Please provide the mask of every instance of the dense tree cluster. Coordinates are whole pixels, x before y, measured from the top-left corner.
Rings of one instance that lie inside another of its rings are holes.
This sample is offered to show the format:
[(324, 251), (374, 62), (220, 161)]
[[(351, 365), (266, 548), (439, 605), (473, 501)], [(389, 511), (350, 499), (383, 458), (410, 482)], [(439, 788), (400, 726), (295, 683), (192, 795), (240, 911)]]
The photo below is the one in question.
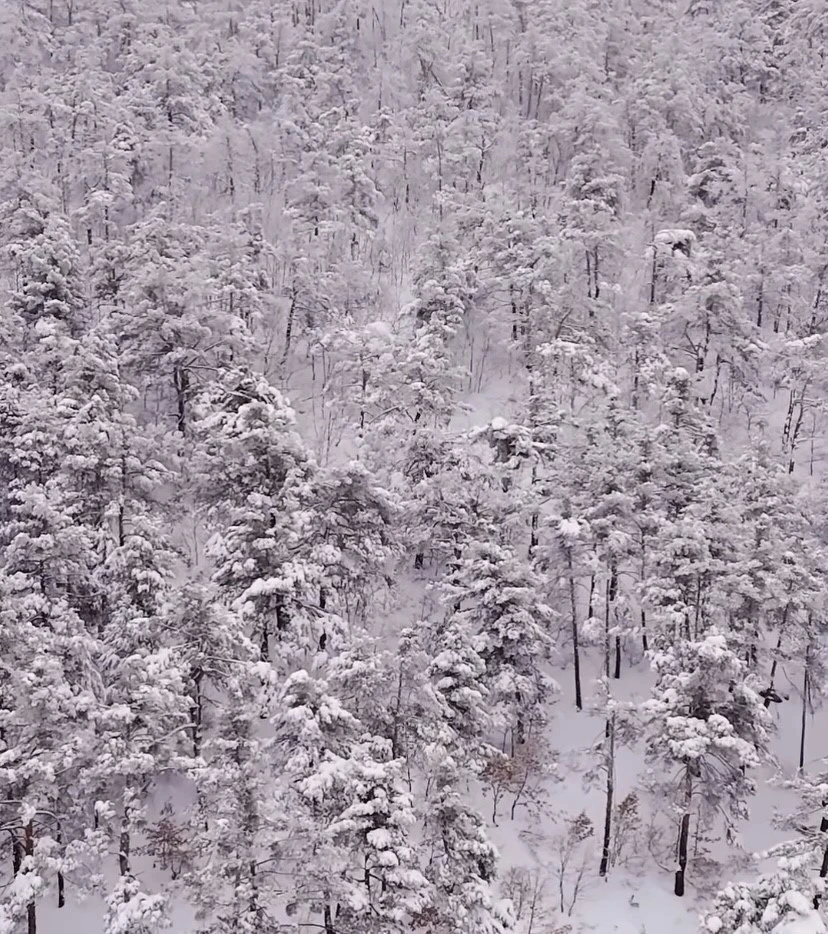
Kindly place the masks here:
[[(828, 689), (825, 457), (828, 189), (825, 172), (826, 10), (796, 0), (439, 0), (171, 0), (10, 0), (0, 10), (0, 824), (0, 934), (36, 930), (43, 914), (90, 896), (106, 934), (148, 934), (171, 924), (207, 934), (539, 932), (542, 882), (513, 853), (498, 854), (489, 822), (554, 819), (560, 722), (576, 717), (596, 762), (596, 813), (569, 816), (552, 864), (561, 915), (571, 914), (584, 875), (616, 872), (626, 848), (675, 874), (674, 893), (721, 880), (722, 852), (735, 845), (772, 760), (775, 704), (802, 703), (798, 772), (779, 869), (723, 889), (703, 923), (710, 934), (817, 931), (828, 858), (827, 782), (811, 768), (807, 713)], [(615, 762), (622, 748), (638, 753), (639, 774), (620, 783)], [(650, 850), (639, 840), (641, 800), (651, 821)], [(650, 695), (631, 701), (621, 686), (636, 676)], [(574, 865), (594, 837), (595, 865)]]

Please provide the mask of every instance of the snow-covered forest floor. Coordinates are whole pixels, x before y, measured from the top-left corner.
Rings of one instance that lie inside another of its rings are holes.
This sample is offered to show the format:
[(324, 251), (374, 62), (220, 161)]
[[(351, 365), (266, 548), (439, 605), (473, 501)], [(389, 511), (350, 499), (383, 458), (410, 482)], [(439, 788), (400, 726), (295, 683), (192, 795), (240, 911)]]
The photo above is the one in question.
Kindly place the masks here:
[(0, 12), (0, 934), (156, 934), (610, 934), (823, 934), (828, 860), (828, 444), (825, 437), (828, 240), (828, 8), (819, 0), (7, 0)]

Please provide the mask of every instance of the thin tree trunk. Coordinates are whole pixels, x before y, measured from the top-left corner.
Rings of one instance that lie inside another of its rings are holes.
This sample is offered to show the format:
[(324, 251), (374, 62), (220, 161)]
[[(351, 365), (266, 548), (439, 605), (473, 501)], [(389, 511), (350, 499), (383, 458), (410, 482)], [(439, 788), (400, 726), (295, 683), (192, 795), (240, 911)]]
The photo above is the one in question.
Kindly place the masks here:
[(674, 893), (677, 897), (685, 895), (686, 870), (688, 859), (688, 850), (691, 814), (692, 792), (692, 778), (688, 766), (685, 775), (685, 794), (684, 811), (681, 821), (678, 842), (678, 868), (675, 875)]
[(799, 769), (801, 773), (804, 769), (806, 738), (807, 712), (810, 691), (810, 644), (806, 651), (804, 674), (803, 675), (803, 690), (801, 714), (801, 724), (799, 758)]
[(23, 856), (23, 848), (16, 831), (12, 831), (12, 856), (13, 876), (16, 876), (20, 872)]
[[(826, 843), (823, 852), (823, 856), (819, 873), (819, 879), (825, 879), (828, 875), (828, 843)], [(828, 832), (828, 816), (822, 814), (820, 826), (820, 833), (823, 835)], [(822, 896), (818, 894), (814, 896), (813, 905), (815, 909), (819, 909)], [(823, 801), (823, 806), (828, 805), (828, 801)]]
[(173, 379), (176, 393), (177, 415), (177, 430), (182, 434), (186, 434), (187, 412), (186, 410), (189, 387), (189, 375), (185, 367), (175, 365), (173, 373)]
[[(62, 909), (65, 905), (65, 878), (63, 872), (59, 870), (57, 874), (57, 907)], [(56, 841), (59, 845), (62, 844), (62, 829), (59, 823), (56, 832)]]
[(203, 706), (202, 685), (204, 673), (200, 667), (196, 667), (193, 671), (192, 676), (193, 685), (191, 709), (191, 717), (193, 722), (192, 733), (193, 754), (196, 758), (200, 756), (202, 736)]
[(778, 654), (781, 648), (783, 631), (788, 612), (788, 606), (787, 604), (784, 611), (780, 630), (777, 641), (776, 652), (772, 662), (768, 688), (764, 701), (764, 705), (766, 709), (770, 707), (771, 702), (771, 696), (774, 690), (774, 685), (776, 673), (778, 666)]
[(400, 667), (398, 680), (396, 702), (394, 714), (392, 735), (391, 739), (392, 743), (392, 759), (396, 759), (400, 757), (400, 748), (399, 741), (400, 727), (401, 705), (403, 686), (403, 668), (401, 663)]
[(612, 822), (614, 797), (614, 766), (615, 744), (615, 714), (614, 712), (607, 718), (606, 731), (606, 756), (605, 763), (607, 775), (606, 780), (606, 791), (604, 825), (601, 860), (598, 874), (604, 878), (608, 873), (611, 850)]
[(121, 823), (121, 828), (119, 840), (119, 872), (122, 877), (129, 875), (130, 869), (130, 851), (131, 843), (129, 825), (129, 815), (128, 808), (125, 807)]
[(576, 598), (571, 547), (565, 550), (566, 555), (569, 581), (569, 591), (571, 611), (571, 626), (573, 646), (575, 693), (576, 710), (583, 710), (580, 662), (580, 654)]
[[(618, 582), (617, 568), (614, 559), (610, 566), (610, 575), (607, 582), (606, 589), (605, 612), (605, 670), (606, 678), (610, 677), (611, 638), (610, 633), (610, 624), (611, 608), (614, 604), (617, 596)], [(616, 636), (616, 678), (620, 678), (620, 638)]]
[[(27, 934), (37, 934), (37, 923), (36, 900), (33, 896), (27, 904)], [(34, 854), (34, 832), (31, 820), (24, 828), (24, 844), (23, 848), (25, 857), (32, 858)]]
[[(532, 559), (538, 544), (539, 511), (536, 507), (532, 513), (530, 523), (530, 539), (528, 551), (528, 556)], [(537, 465), (532, 466), (531, 486), (535, 486), (537, 482)]]
[(292, 337), (296, 308), (296, 289), (294, 285), (292, 292), (291, 301), (288, 312), (285, 333), (285, 342), (281, 361), (283, 365), (287, 361), (291, 347)]

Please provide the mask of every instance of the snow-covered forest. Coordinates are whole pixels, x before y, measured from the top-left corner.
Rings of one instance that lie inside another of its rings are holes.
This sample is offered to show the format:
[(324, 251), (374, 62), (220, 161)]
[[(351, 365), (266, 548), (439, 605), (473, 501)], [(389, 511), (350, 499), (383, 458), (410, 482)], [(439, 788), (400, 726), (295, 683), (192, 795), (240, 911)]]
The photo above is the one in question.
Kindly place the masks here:
[(0, 934), (603, 934), (824, 934), (828, 840), (828, 22), (827, 0), (0, 0)]

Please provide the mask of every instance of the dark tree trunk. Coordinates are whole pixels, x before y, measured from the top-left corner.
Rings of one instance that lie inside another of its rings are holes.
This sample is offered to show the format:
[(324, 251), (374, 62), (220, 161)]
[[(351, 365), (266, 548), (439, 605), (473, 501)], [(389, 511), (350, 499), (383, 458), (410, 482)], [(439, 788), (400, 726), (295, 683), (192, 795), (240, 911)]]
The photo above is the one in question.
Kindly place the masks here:
[(285, 631), (289, 628), (291, 621), (291, 615), (286, 600), (282, 594), (278, 594), (276, 598), (276, 617), (277, 629), (280, 633)]
[[(37, 923), (36, 900), (34, 896), (29, 902), (27, 906), (27, 934), (37, 934)], [(30, 821), (24, 828), (24, 853), (26, 857), (33, 857), (34, 853), (34, 835), (33, 826)]]
[(282, 357), (282, 365), (286, 362), (290, 352), (296, 308), (296, 291), (294, 286), (291, 297), (291, 301), (288, 313), (285, 334), (285, 342)]
[(177, 430), (182, 434), (186, 433), (187, 412), (186, 410), (189, 387), (189, 374), (186, 368), (176, 365), (173, 372), (173, 377), (176, 394), (177, 412)]
[(15, 876), (20, 872), (23, 856), (23, 847), (16, 831), (12, 831), (12, 857), (13, 875)]
[(128, 813), (125, 809), (121, 824), (121, 830), (119, 840), (119, 871), (121, 876), (125, 876), (129, 874), (130, 870), (130, 848), (131, 844)]
[[(819, 873), (819, 878), (824, 879), (828, 876), (828, 842), (824, 848), (822, 860)], [(824, 834), (828, 832), (828, 816), (823, 815), (821, 819), (820, 828), (820, 833)], [(821, 901), (821, 895), (818, 894), (814, 896), (813, 903), (814, 909), (819, 909)], [(824, 807), (827, 802), (824, 802)]]
[(193, 684), (191, 709), (193, 754), (195, 758), (200, 756), (202, 736), (203, 710), (203, 699), (202, 695), (203, 671), (200, 667), (195, 667), (192, 672), (192, 678)]
[[(57, 876), (57, 905), (59, 909), (65, 907), (65, 879), (62, 871), (58, 871)], [(56, 833), (56, 840), (59, 845), (62, 844), (62, 830), (59, 824)]]
[(678, 842), (678, 868), (675, 875), (675, 881), (674, 892), (677, 897), (685, 895), (686, 871), (688, 856), (692, 794), (692, 777), (688, 769), (685, 778), (685, 796), (684, 811), (681, 821)]
[[(605, 660), (605, 674), (609, 680), (611, 665), (611, 648), (610, 623), (611, 609), (614, 604), (617, 594), (617, 569), (613, 560), (610, 569), (610, 575), (607, 582), (606, 588), (605, 611), (605, 643), (604, 648)], [(620, 646), (617, 651), (620, 653)], [(618, 664), (620, 665), (620, 656)], [(617, 677), (620, 677), (620, 671)]]
[(571, 614), (571, 626), (573, 646), (575, 693), (576, 710), (583, 710), (580, 662), (580, 655), (576, 597), (571, 548), (566, 548), (566, 555), (569, 580), (569, 590)]
[(522, 701), (522, 697), (520, 691), (516, 691), (515, 698), (518, 711), (516, 721), (516, 737), (518, 745), (522, 745), (525, 744), (526, 738), (525, 719), (521, 709)]
[[(778, 666), (778, 655), (781, 648), (782, 640), (782, 628), (780, 628), (776, 646), (776, 651), (772, 662), (769, 681), (769, 685), (764, 700), (764, 704), (765, 708), (769, 708), (772, 701), (772, 697), (774, 692), (774, 686), (775, 678)], [(788, 611), (787, 605), (783, 614), (782, 627), (784, 627)]]
[(599, 871), (600, 876), (605, 877), (608, 872), (611, 854), (612, 819), (613, 815), (614, 793), (614, 766), (615, 744), (615, 714), (613, 713), (607, 719), (605, 734), (606, 749), (605, 753), (606, 759), (605, 765), (607, 774), (606, 781), (606, 791), (604, 825), (601, 857)]
[(799, 770), (803, 772), (805, 761), (806, 733), (807, 719), (807, 711), (810, 692), (810, 666), (809, 649), (806, 653), (805, 668), (803, 678), (803, 690), (801, 714), (800, 748), (799, 751)]

